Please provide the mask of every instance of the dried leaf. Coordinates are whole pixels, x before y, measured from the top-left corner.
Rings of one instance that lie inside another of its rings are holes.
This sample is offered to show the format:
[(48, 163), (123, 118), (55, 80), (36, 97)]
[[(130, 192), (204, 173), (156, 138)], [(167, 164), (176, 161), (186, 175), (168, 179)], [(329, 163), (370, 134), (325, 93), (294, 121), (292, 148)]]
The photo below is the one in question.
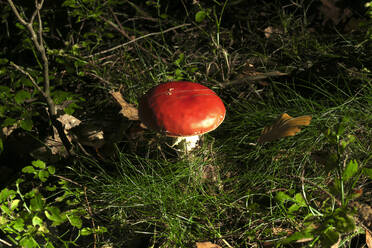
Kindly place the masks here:
[(284, 113), (276, 120), (272, 126), (267, 127), (266, 126), (262, 132), (262, 133), (257, 142), (259, 144), (263, 144), (266, 142), (270, 142), (277, 139), (289, 136), (293, 136), (297, 133), (301, 131), (300, 126), (305, 126), (309, 125), (312, 118), (311, 116), (302, 116), (293, 118), (287, 114), (285, 113)]
[(196, 247), (199, 248), (221, 248), (221, 246), (214, 244), (210, 242), (196, 242)]
[(346, 21), (352, 14), (351, 10), (347, 8), (343, 9), (337, 7), (337, 4), (338, 0), (321, 0), (322, 6), (321, 4), (320, 11), (323, 15), (324, 21), (323, 19), (322, 25), (325, 25), (328, 21), (332, 21), (334, 25), (338, 24), (342, 21)]
[(367, 230), (365, 230), (366, 236), (366, 243), (368, 248), (372, 248), (372, 237), (371, 233)]
[(111, 92), (111, 94), (119, 104), (122, 108), (120, 112), (122, 115), (130, 120), (139, 120), (138, 114), (138, 110), (134, 105), (129, 103), (124, 100), (120, 92), (118, 91), (114, 92)]

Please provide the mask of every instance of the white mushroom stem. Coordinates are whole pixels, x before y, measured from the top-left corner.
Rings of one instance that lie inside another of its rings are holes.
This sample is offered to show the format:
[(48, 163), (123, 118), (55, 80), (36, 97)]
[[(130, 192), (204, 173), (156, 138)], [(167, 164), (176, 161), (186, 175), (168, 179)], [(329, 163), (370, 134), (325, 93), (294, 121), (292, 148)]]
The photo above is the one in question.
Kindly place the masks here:
[(175, 141), (172, 145), (171, 147), (175, 147), (176, 146), (182, 142), (185, 142), (185, 149), (186, 151), (190, 151), (194, 149), (197, 145), (200, 138), (199, 134), (194, 136), (181, 137), (177, 137)]

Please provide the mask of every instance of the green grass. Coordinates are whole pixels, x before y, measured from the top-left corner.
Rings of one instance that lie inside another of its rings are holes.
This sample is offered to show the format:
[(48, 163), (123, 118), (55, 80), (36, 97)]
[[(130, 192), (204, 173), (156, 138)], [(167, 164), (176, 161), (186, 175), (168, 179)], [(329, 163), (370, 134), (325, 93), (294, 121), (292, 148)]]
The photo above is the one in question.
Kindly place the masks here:
[[(89, 166), (80, 173), (87, 186), (97, 193), (89, 197), (96, 207), (98, 219), (110, 225), (108, 237), (118, 246), (127, 244), (139, 238), (148, 238), (149, 244), (162, 247), (192, 247), (196, 241), (210, 240), (221, 245), (229, 244), (234, 247), (241, 247), (275, 240), (286, 235), (285, 230), (301, 230), (303, 218), (310, 213), (308, 209), (303, 209), (294, 217), (289, 217), (286, 208), (281, 207), (275, 197), (278, 192), (284, 192), (290, 195), (305, 192), (309, 202), (324, 201), (327, 197), (314, 185), (306, 183), (302, 185), (299, 177), (303, 174), (307, 179), (325, 190), (334, 178), (329, 176), (323, 166), (315, 162), (311, 157), (312, 152), (326, 150), (329, 145), (324, 134), (328, 127), (334, 127), (342, 117), (347, 116), (352, 119), (346, 133), (356, 135), (357, 141), (348, 151), (349, 158), (357, 159), (362, 164), (371, 153), (370, 147), (372, 118), (371, 85), (367, 82), (356, 95), (349, 95), (329, 81), (318, 78), (320, 85), (314, 85), (314, 90), (317, 94), (326, 97), (304, 97), (283, 83), (271, 81), (272, 88), (266, 91), (275, 91), (275, 97), (268, 96), (264, 101), (257, 99), (239, 99), (227, 102), (227, 116), (223, 124), (215, 131), (206, 135), (202, 147), (191, 155), (183, 158), (166, 155), (166, 161), (157, 150), (151, 150), (150, 158), (119, 151), (116, 158), (108, 165), (82, 160), (82, 165)], [(283, 111), (295, 116), (309, 114), (313, 116), (311, 125), (304, 128), (298, 135), (260, 146), (254, 146), (263, 126), (270, 124)], [(167, 155), (167, 145), (159, 144)], [(327, 91), (328, 87), (336, 88), (336, 91)], [(139, 149), (147, 149), (145, 143)], [(275, 235), (274, 230), (283, 230)]]

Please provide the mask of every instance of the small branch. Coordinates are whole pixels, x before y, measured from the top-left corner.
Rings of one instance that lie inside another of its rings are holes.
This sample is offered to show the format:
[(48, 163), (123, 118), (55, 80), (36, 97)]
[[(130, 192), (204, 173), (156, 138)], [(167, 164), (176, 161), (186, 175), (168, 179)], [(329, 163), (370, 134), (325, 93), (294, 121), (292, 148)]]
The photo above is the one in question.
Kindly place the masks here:
[(93, 247), (96, 248), (97, 241), (97, 237), (96, 228), (93, 216), (93, 213), (88, 200), (87, 193), (87, 188), (88, 187), (84, 186), (84, 192), (85, 200), (87, 204), (87, 208), (89, 216), (90, 216), (92, 221), (91, 220), (92, 224), (93, 236), (94, 240)]
[(31, 81), (35, 88), (39, 91), (40, 91), (44, 98), (48, 98), (47, 97), (45, 93), (39, 86), (36, 82), (34, 78), (26, 71), (19, 66), (12, 62), (10, 62), (10, 65), (14, 67), (14, 68), (22, 73), (28, 77)]
[(22, 18), (15, 6), (12, 0), (8, 0), (8, 2), (14, 13), (19, 21), (25, 26), (27, 26), (28, 23)]
[(13, 245), (8, 242), (2, 239), (0, 239), (0, 242), (10, 247), (13, 247), (11, 246)]
[[(191, 25), (192, 24), (183, 24), (165, 30), (163, 31), (151, 33), (145, 35), (134, 39), (122, 44), (116, 46), (106, 50), (87, 56), (83, 57), (86, 58), (90, 58), (107, 53), (111, 52), (118, 49), (122, 48), (130, 44), (138, 41), (145, 38), (157, 35), (160, 35), (177, 29)], [(7, 0), (9, 1), (11, 0)]]

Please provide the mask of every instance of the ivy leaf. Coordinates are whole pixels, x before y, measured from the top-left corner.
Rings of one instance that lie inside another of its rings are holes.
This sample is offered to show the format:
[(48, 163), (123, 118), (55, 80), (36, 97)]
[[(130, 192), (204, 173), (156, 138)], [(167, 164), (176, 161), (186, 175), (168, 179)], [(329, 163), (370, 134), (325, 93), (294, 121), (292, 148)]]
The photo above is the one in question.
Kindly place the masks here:
[(263, 144), (267, 142), (270, 142), (277, 139), (290, 136), (294, 136), (297, 133), (301, 131), (300, 126), (306, 126), (310, 124), (312, 117), (308, 115), (294, 118), (285, 113), (283, 113), (274, 123), (273, 125), (264, 128), (260, 137), (259, 138), (257, 142), (259, 144)]
[(22, 90), (18, 91), (15, 95), (15, 98), (14, 98), (17, 104), (22, 104), (26, 99), (30, 99), (31, 98), (31, 94), (28, 92), (24, 90)]

